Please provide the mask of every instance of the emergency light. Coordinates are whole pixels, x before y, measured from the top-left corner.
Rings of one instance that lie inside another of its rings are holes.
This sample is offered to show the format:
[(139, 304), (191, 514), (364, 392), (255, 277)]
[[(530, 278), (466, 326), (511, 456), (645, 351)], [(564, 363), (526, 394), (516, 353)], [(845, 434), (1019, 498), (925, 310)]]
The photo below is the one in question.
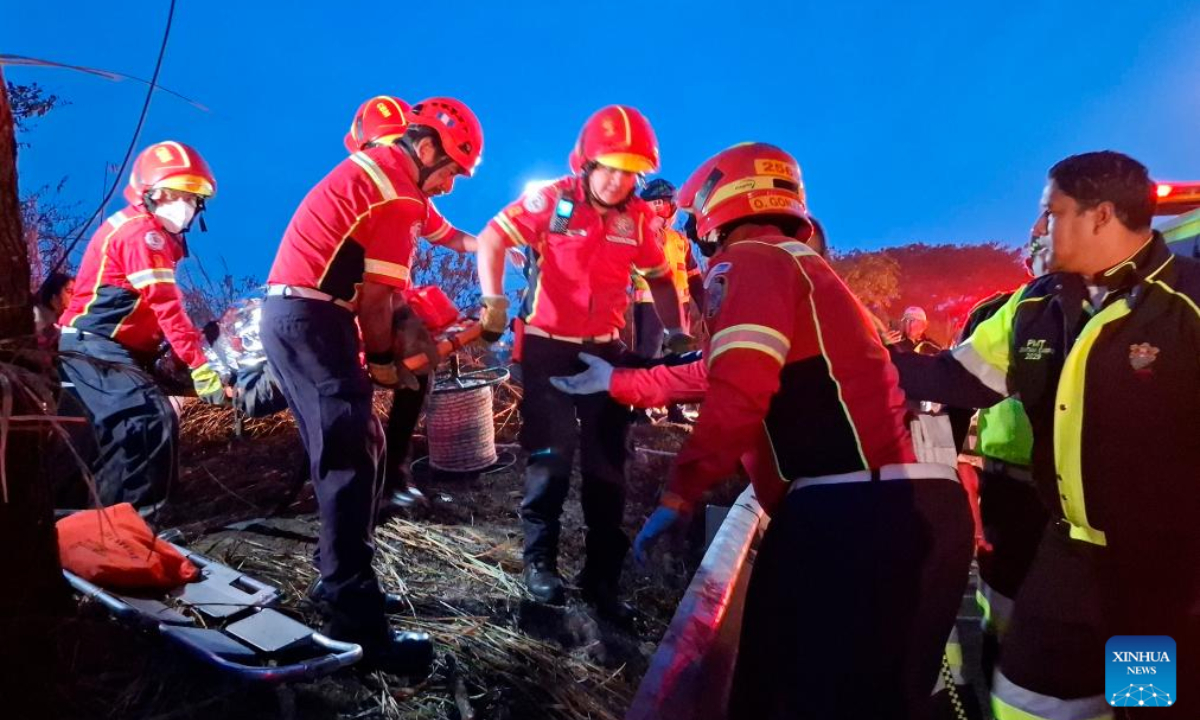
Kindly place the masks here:
[(1156, 186), (1157, 206), (1155, 215), (1176, 215), (1200, 207), (1200, 182), (1159, 182)]

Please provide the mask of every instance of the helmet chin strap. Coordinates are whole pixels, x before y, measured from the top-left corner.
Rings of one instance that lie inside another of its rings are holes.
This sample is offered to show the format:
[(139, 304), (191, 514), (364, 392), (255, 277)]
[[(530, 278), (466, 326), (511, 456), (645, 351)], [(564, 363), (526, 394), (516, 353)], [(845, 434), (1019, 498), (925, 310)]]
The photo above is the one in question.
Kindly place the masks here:
[(405, 151), (412, 160), (418, 171), (417, 184), (418, 188), (424, 191), (425, 182), (437, 171), (455, 162), (442, 150), (441, 157), (432, 164), (427, 166), (422, 163), (415, 148), (408, 142), (401, 139), (394, 143)]

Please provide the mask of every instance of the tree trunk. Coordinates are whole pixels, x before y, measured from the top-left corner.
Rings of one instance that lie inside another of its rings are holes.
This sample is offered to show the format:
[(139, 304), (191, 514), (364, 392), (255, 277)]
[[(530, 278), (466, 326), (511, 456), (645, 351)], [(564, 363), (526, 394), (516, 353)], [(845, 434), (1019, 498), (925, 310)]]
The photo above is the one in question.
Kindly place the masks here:
[[(23, 422), (8, 426), (6, 455), (0, 459), (5, 465), (5, 487), (0, 488), (0, 618), (0, 693), (9, 717), (25, 717), (21, 709), (27, 704), (48, 718), (57, 714), (53, 711), (57, 645), (55, 632), (69, 603), (69, 591), (62, 578), (48, 482), (41, 463), (46, 425)], [(34, 347), (29, 262), (18, 202), (14, 125), (3, 75), (0, 69), (0, 370), (3, 374), (0, 392), (12, 394), (12, 414), (30, 416), (55, 410), (31, 401), (18, 386), (21, 375), (27, 378), (39, 372), (36, 363), (23, 368), (21, 356)]]

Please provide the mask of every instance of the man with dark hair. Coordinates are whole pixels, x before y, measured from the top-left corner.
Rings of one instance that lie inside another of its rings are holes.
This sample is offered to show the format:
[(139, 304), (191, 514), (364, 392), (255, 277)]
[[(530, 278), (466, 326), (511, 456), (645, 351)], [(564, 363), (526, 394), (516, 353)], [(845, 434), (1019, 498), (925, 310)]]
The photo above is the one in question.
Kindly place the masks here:
[[(1180, 687), (1199, 688), (1200, 619), (1195, 612), (1200, 581), (1200, 493), (1195, 489), (1200, 448), (1195, 439), (1200, 407), (1200, 262), (1170, 255), (1160, 234), (1151, 230), (1156, 188), (1143, 165), (1115, 151), (1071, 156), (1051, 168), (1033, 235), (1050, 237), (1049, 274), (1028, 283), (955, 349), (930, 358), (914, 354), (894, 355), (904, 389), (912, 397), (964, 407), (987, 407), (1008, 396), (1020, 396), (1033, 430), (1032, 474), (1051, 519), (1018, 595), (992, 692), (996, 718), (1103, 718), (1126, 699), (1105, 696), (1100, 662), (1108, 639), (1116, 635), (1166, 635), (1178, 643)], [(1161, 714), (1195, 717), (1200, 701), (1192, 697), (1174, 705)]]
[(385, 615), (400, 603), (384, 594), (372, 565), (375, 548), (372, 536), (382, 470), (383, 432), (372, 407), (373, 387), (419, 389), (419, 382), (401, 362), (408, 351), (394, 324), (395, 313), (406, 306), (401, 292), (408, 287), (413, 246), (429, 216), (428, 198), (451, 192), (457, 177), (473, 175), (481, 159), (483, 136), (479, 120), (463, 102), (450, 98), (430, 98), (416, 105), (398, 142), (360, 150), (341, 162), (307, 194), (286, 229), (268, 279), (267, 298), (263, 306), (261, 336), (264, 350), (297, 423), (308, 459), (321, 522), (316, 561), (322, 579), (311, 595), (328, 616), (324, 632), (334, 638), (362, 644), (366, 665), (403, 675), (425, 673), (434, 656), (427, 633), (392, 631)]

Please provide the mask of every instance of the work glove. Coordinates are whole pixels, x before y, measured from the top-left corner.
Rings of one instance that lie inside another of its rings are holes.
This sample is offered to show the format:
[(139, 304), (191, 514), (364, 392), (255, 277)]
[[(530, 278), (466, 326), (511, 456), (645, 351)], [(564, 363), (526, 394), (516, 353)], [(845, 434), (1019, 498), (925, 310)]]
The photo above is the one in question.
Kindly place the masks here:
[(393, 325), (395, 340), (393, 352), (395, 357), (408, 358), (424, 354), (426, 360), (425, 364), (412, 371), (415, 375), (425, 375), (435, 371), (441, 360), (437, 347), (437, 343), (422, 320), (411, 308), (406, 306), (395, 312)]
[(587, 370), (572, 376), (557, 376), (549, 378), (552, 386), (566, 394), (579, 395), (607, 392), (610, 390), (614, 368), (611, 364), (597, 356), (587, 353), (579, 353), (579, 359), (588, 366)]
[(483, 308), (481, 316), (481, 323), (483, 330), (481, 337), (486, 343), (493, 343), (499, 340), (507, 328), (509, 300), (504, 296), (495, 296), (485, 295), (482, 299)]
[(684, 514), (679, 510), (664, 506), (659, 506), (649, 517), (633, 542), (633, 552), (635, 561), (640, 565), (645, 566), (650, 549), (657, 543), (661, 536), (683, 522)]
[(228, 399), (220, 376), (207, 362), (200, 366), (190, 371), (197, 397), (206, 403), (219, 406), (225, 404)]
[(383, 353), (367, 354), (367, 367), (371, 380), (376, 384), (389, 389), (401, 389), (418, 390), (420, 386), (416, 376), (404, 366), (396, 364), (392, 352)]
[(687, 333), (677, 328), (668, 331), (665, 345), (665, 349), (668, 354), (680, 354), (692, 351), (697, 349), (697, 344), (695, 338)]

